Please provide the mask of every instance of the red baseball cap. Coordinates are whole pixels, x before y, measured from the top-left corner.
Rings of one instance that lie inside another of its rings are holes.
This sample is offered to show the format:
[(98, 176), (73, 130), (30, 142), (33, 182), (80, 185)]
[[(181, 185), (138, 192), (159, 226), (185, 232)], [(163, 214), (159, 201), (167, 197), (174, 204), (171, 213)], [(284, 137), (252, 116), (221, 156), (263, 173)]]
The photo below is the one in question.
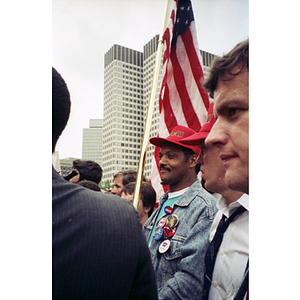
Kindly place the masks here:
[(183, 138), (191, 136), (196, 133), (193, 129), (180, 125), (176, 125), (173, 129), (171, 133), (167, 138), (156, 137), (149, 139), (150, 143), (156, 146), (161, 147), (166, 142), (170, 142), (192, 150), (196, 155), (200, 154), (201, 149), (198, 142), (197, 146), (191, 145), (186, 145), (181, 143), (180, 140)]
[(209, 107), (208, 112), (206, 123), (202, 126), (199, 132), (192, 135), (188, 137), (181, 139), (180, 142), (185, 145), (199, 145), (200, 140), (201, 140), (205, 139), (208, 135), (215, 122), (216, 122), (213, 112), (214, 103), (211, 103)]

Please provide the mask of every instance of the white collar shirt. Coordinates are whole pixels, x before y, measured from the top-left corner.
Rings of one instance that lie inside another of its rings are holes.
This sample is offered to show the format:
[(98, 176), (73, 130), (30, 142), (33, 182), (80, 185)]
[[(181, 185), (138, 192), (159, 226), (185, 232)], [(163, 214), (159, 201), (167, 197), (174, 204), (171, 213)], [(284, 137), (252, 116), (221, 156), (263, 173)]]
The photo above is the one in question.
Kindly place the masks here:
[(209, 294), (209, 300), (229, 300), (233, 299), (239, 288), (242, 282), (249, 255), (249, 197), (247, 194), (243, 194), (238, 200), (229, 204), (226, 201), (222, 196), (217, 203), (218, 212), (216, 215), (210, 231), (210, 243), (213, 238), (223, 213), (227, 219), (239, 206), (243, 206), (246, 210), (245, 212), (237, 216), (230, 224), (223, 236), (223, 239), (217, 254)]

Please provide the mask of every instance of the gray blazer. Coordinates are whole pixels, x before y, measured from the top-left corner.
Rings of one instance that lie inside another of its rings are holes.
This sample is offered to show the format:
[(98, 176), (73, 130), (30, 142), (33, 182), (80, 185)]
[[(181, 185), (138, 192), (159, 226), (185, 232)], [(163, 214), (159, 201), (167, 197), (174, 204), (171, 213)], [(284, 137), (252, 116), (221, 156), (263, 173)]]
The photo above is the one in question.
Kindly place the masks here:
[(53, 168), (52, 173), (52, 283), (53, 299), (157, 299), (157, 292), (153, 268), (148, 247), (139, 222), (139, 216), (130, 202), (113, 195), (105, 195), (66, 181)]

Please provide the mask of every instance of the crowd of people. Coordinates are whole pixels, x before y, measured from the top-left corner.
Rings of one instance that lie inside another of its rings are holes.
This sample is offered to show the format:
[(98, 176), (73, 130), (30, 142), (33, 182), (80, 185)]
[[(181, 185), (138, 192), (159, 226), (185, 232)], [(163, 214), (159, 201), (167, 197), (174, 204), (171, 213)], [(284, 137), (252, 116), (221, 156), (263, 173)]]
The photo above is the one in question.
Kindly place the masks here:
[[(249, 299), (249, 153), (249, 40), (237, 44), (228, 54), (214, 60), (208, 77), (203, 85), (214, 100), (209, 107), (206, 122), (198, 133), (185, 126), (177, 125), (167, 138), (155, 137), (148, 141), (159, 148), (159, 165), (162, 184), (169, 185), (169, 190), (156, 202), (156, 191), (144, 177), (141, 186), (140, 199), (137, 211), (131, 204), (137, 175), (137, 170), (122, 170), (114, 175), (114, 187), (110, 194), (101, 193), (99, 186), (102, 176), (102, 168), (96, 162), (85, 160), (74, 160), (72, 172), (64, 178), (52, 168), (52, 248), (53, 299), (199, 299), (208, 300), (235, 299)], [(69, 91), (63, 77), (53, 67), (52, 72), (52, 152), (68, 121), (71, 103)], [(197, 178), (201, 170), (201, 181)]]

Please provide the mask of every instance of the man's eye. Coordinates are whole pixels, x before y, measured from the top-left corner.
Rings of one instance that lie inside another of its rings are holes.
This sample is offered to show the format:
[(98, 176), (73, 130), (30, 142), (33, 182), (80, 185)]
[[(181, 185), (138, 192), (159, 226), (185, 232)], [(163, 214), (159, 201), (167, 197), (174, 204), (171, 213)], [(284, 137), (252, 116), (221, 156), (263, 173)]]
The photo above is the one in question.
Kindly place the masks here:
[(238, 108), (230, 108), (229, 107), (228, 112), (229, 117), (232, 117), (233, 116), (241, 110)]
[(228, 113), (229, 111), (229, 115), (234, 115), (237, 111), (237, 109), (235, 108), (229, 108)]

